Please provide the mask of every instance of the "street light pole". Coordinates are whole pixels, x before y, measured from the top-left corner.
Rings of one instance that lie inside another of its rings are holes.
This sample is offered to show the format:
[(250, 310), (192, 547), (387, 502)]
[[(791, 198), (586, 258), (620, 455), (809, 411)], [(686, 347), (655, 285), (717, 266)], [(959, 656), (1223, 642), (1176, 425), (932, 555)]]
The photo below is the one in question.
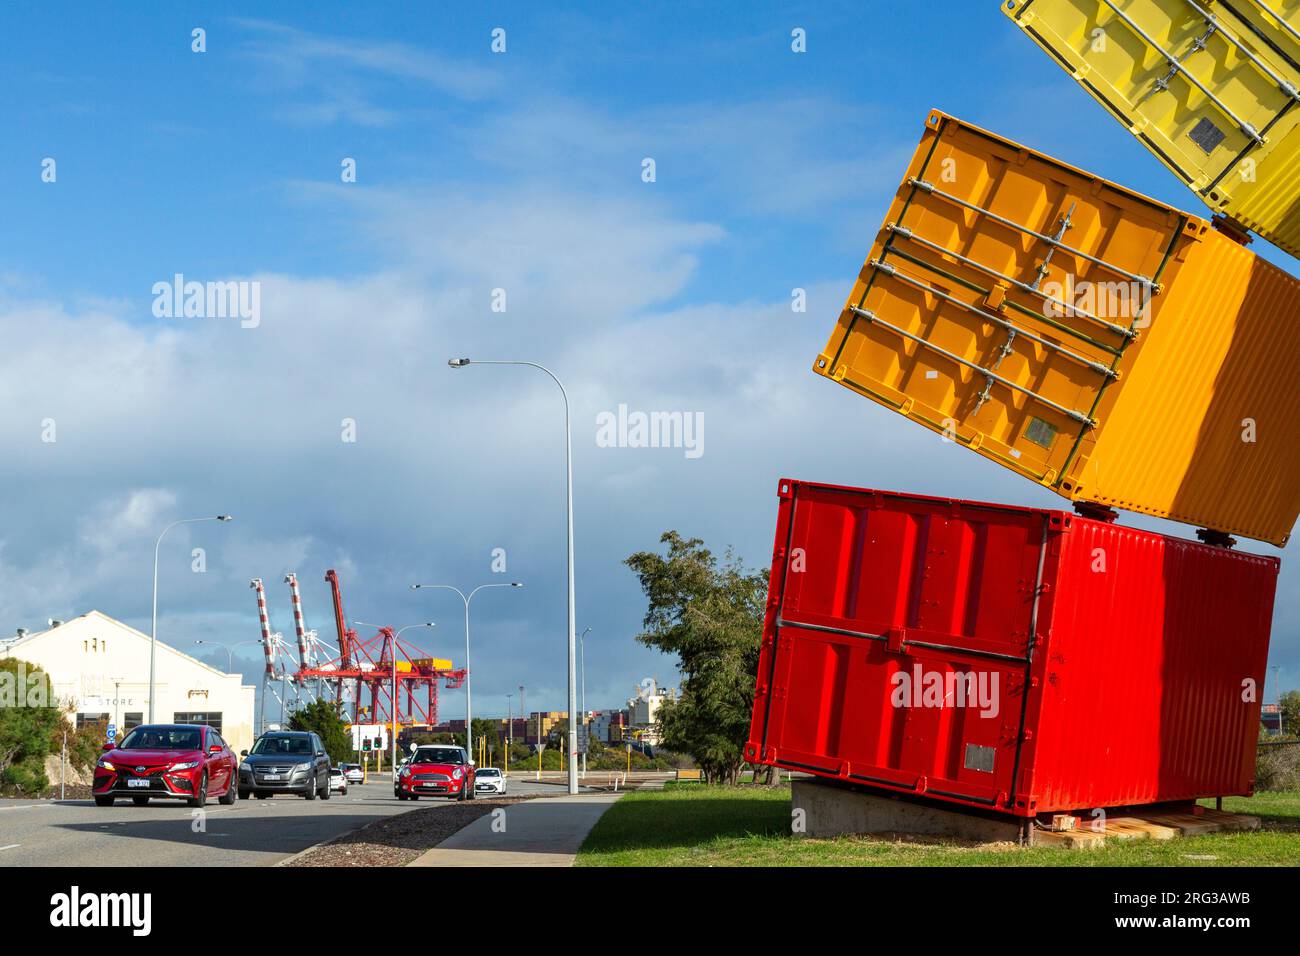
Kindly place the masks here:
[(410, 589), (441, 589), (453, 591), (460, 596), (464, 604), (465, 640), (466, 700), (466, 752), (469, 760), (473, 764), (472, 721), (472, 700), (470, 662), (470, 604), (475, 594), (484, 589), (507, 587), (514, 588), (523, 588), (522, 582), (516, 582), (478, 585), (467, 595), (458, 588), (450, 585), (412, 584)]
[(537, 363), (514, 360), (472, 360), (468, 358), (449, 359), (449, 367), (461, 368), (474, 364), (526, 366), (540, 370), (550, 377), (560, 389), (564, 404), (566, 459), (567, 584), (568, 600), (567, 652), (568, 716), (568, 746), (570, 757), (567, 778), (569, 794), (578, 794), (578, 783), (575, 757), (577, 748), (576, 715), (576, 652), (575, 625), (576, 617), (574, 571), (573, 478), (570, 403), (563, 383), (551, 370)]
[(180, 524), (194, 523), (213, 520), (221, 522), (228, 522), (233, 519), (231, 515), (216, 515), (218, 516), (177, 520), (166, 526), (159, 535), (156, 542), (153, 572), (153, 596), (150, 653), (148, 721), (153, 724), (155, 717), (156, 675), (156, 638), (159, 554), (162, 541), (168, 531)]
[(261, 644), (259, 640), (243, 641), (237, 642), (232, 645), (227, 645), (212, 641), (206, 641), (201, 639), (197, 639), (192, 642), (196, 645), (216, 646), (227, 651), (228, 657), (228, 663), (227, 674), (233, 671), (233, 649), (237, 647), (249, 644)]

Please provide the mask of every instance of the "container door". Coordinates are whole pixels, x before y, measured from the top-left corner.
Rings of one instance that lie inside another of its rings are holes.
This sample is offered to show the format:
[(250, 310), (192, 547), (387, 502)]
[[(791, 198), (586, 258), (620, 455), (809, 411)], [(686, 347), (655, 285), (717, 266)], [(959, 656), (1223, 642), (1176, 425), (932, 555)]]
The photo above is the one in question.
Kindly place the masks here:
[(1008, 805), (1021, 736), (1023, 691), (1034, 598), (1039, 578), (1045, 514), (790, 482), (787, 563), (773, 596), (774, 652), (766, 656), (759, 687), (769, 689), (751, 741), (780, 765), (855, 782), (893, 787), (979, 805)]
[(814, 363), (814, 370), (1039, 483), (1056, 487), (1084, 441), (1103, 425), (1097, 412), (1105, 390), (1122, 388), (1122, 363), (1147, 320), (1172, 248), (1183, 241), (1181, 216), (1091, 176), (934, 111), (929, 115), (924, 136), (828, 343)]
[(1298, 192), (1292, 169), (1297, 145), (1293, 135), (1300, 118), (1300, 2), (1288, 0), (1005, 0), (1000, 8), (1151, 151), (1209, 204), (1295, 253), (1296, 226), (1292, 208)]

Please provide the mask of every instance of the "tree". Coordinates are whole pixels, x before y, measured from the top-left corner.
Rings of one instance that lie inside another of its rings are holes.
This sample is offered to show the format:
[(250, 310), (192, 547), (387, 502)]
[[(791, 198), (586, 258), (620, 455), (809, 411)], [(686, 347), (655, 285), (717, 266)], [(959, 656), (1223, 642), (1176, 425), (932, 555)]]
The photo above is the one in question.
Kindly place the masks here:
[(721, 563), (697, 538), (685, 539), (674, 530), (661, 535), (660, 544), (667, 544), (667, 554), (637, 552), (624, 562), (637, 574), (649, 603), (638, 642), (678, 657), (683, 678), (679, 700), (665, 703), (660, 712), (663, 747), (690, 755), (709, 782), (733, 785), (738, 781), (751, 714), (768, 583), (768, 570), (748, 570), (728, 549)]
[(476, 762), (479, 758), (479, 744), (481, 739), (486, 738), (486, 766), (492, 766), (496, 755), (500, 755), (500, 725), (498, 721), (485, 718), (474, 718), (472, 722), (473, 732), (473, 747), (471, 751), (471, 756)]
[(8, 659), (0, 662), (0, 788), (14, 790), (23, 795), (43, 792), (49, 784), (44, 772), (44, 762), (49, 753), (56, 731), (61, 731), (64, 718), (53, 702), (50, 680), (44, 671), (23, 661)]
[(300, 731), (312, 731), (318, 734), (325, 746), (332, 764), (338, 764), (352, 760), (354, 751), (346, 723), (338, 713), (334, 704), (322, 699), (317, 699), (294, 712), (289, 722), (289, 729)]
[(1300, 691), (1292, 690), (1280, 695), (1279, 700), (1283, 733), (1289, 736), (1300, 736)]

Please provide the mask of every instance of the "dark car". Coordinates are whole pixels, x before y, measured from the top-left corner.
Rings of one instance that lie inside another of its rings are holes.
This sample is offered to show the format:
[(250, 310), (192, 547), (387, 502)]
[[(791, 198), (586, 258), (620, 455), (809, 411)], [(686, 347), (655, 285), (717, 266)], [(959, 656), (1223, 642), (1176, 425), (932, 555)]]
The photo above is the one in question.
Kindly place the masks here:
[(239, 766), (238, 797), (245, 800), (251, 795), (261, 799), (280, 793), (296, 794), (313, 801), (317, 796), (327, 800), (330, 796), (330, 759), (318, 734), (306, 731), (271, 731), (259, 737), (250, 751), (244, 751)]
[(93, 797), (98, 806), (111, 806), (117, 797), (130, 797), (136, 805), (144, 805), (154, 798), (183, 799), (192, 807), (203, 807), (209, 796), (217, 796), (222, 804), (233, 804), (237, 788), (235, 755), (216, 730), (208, 725), (186, 724), (154, 725), (135, 726), (118, 744), (106, 743), (94, 770)]

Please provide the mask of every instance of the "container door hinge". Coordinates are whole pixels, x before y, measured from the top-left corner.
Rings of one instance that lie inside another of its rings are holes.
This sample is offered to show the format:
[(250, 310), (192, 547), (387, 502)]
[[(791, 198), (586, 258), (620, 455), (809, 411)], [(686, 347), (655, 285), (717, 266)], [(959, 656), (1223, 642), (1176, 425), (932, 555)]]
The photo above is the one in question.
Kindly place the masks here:
[(886, 634), (886, 648), (889, 652), (899, 654), (904, 653), (906, 641), (906, 629), (902, 627), (894, 626), (889, 628)]

